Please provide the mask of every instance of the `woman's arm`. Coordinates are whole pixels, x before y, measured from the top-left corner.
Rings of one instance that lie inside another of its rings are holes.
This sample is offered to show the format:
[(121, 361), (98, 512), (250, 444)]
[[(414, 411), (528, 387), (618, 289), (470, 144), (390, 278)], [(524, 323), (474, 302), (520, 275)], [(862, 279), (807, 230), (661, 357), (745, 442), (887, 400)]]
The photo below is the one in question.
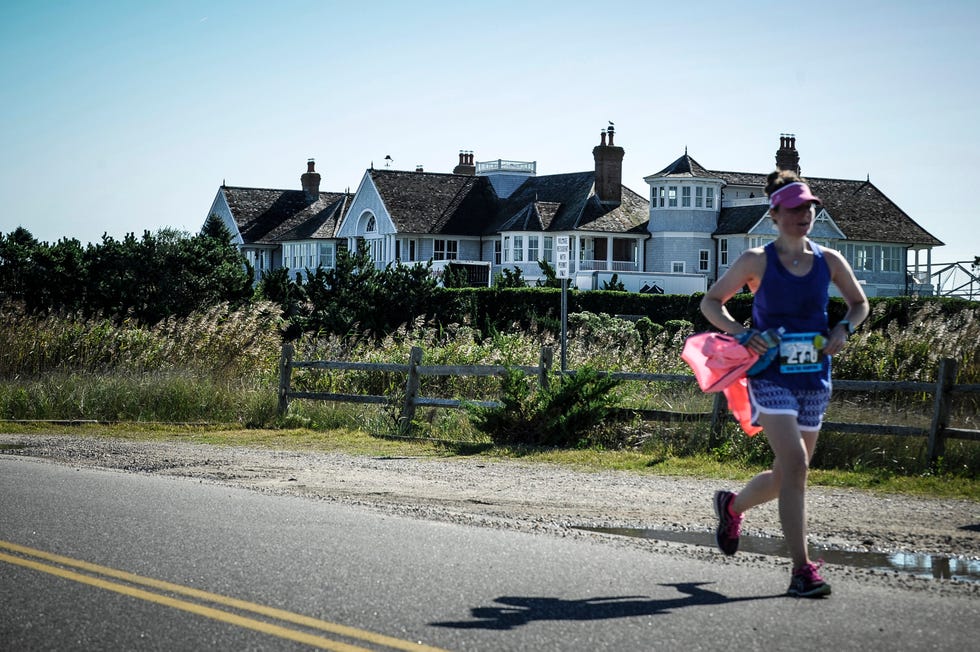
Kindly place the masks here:
[(731, 316), (724, 304), (736, 293), (745, 286), (756, 288), (764, 270), (765, 256), (761, 249), (752, 249), (743, 253), (722, 277), (715, 282), (704, 296), (700, 304), (701, 311), (711, 324), (723, 331), (735, 335), (740, 334), (748, 329)]

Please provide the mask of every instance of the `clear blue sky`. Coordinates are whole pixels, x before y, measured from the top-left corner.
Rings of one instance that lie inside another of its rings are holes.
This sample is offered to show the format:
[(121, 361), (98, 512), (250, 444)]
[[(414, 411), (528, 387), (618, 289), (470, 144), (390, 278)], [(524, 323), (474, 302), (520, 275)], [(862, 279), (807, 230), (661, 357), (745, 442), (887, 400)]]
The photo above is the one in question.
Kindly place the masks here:
[(644, 195), (648, 190), (643, 180), (687, 151), (707, 169), (769, 172), (781, 132), (795, 133), (804, 175), (870, 180), (945, 245), (934, 253), (935, 263), (980, 256), (980, 223), (975, 195), (980, 178), (980, 38), (980, 4), (976, 0), (769, 2), (604, 2), (503, 0), (476, 2), (281, 0), (276, 2), (5, 0), (0, 7), (0, 232), (24, 226), (42, 241), (73, 237), (85, 242), (168, 227), (198, 231), (220, 184), (298, 189), (307, 158), (315, 157), (324, 190), (356, 189), (365, 169), (391, 155), (394, 168), (450, 172), (461, 149), (474, 150), (476, 161), (503, 158), (537, 161), (539, 174), (589, 170), (601, 128), (615, 120), (618, 145), (625, 147), (624, 184)]

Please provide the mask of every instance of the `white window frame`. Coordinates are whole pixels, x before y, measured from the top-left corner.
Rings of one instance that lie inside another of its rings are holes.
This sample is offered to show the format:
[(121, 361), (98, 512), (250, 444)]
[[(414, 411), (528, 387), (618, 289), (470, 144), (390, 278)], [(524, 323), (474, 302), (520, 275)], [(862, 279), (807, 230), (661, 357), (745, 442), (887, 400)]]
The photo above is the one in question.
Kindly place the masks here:
[(903, 247), (895, 246), (883, 246), (882, 251), (881, 270), (884, 272), (902, 272)]
[(698, 268), (700, 272), (705, 272), (709, 271), (710, 267), (710, 250), (706, 249), (699, 249), (699, 257)]
[(872, 245), (851, 245), (853, 248), (853, 259), (852, 266), (855, 271), (875, 271), (875, 247)]
[(536, 235), (529, 235), (527, 239), (527, 251), (528, 253), (527, 258), (529, 262), (535, 262), (539, 260), (540, 244), (540, 237)]
[(318, 267), (322, 267), (326, 269), (333, 269), (336, 265), (336, 243), (332, 242), (319, 242), (317, 248), (317, 261)]
[(417, 238), (395, 238), (395, 259), (399, 262), (417, 262), (419, 259), (420, 244)]
[(681, 189), (681, 206), (687, 208), (691, 207), (691, 186), (683, 186)]
[(729, 266), (729, 241), (726, 237), (719, 240), (719, 266)]
[(677, 199), (678, 194), (677, 191), (677, 186), (669, 186), (667, 195), (668, 199), (668, 207), (673, 208), (677, 207), (678, 204)]
[(704, 186), (697, 186), (695, 189), (695, 208), (702, 208), (703, 204)]
[(685, 273), (685, 261), (671, 261), (671, 273)]
[(525, 258), (524, 245), (524, 237), (521, 235), (515, 235), (513, 238), (513, 261), (516, 263), (524, 262)]
[(705, 204), (705, 208), (714, 209), (714, 187), (707, 187), (706, 190)]
[(544, 236), (542, 261), (543, 260), (551, 265), (554, 261), (554, 240), (553, 236)]
[(459, 241), (451, 239), (433, 239), (433, 260), (458, 260), (458, 255)]

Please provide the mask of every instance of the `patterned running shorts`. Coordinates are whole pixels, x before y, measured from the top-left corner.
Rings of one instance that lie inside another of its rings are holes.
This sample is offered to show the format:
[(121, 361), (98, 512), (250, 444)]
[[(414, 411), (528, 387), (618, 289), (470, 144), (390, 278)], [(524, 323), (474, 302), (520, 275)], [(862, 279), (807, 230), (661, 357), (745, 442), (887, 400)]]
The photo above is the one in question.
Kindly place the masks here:
[(750, 378), (748, 383), (749, 395), (752, 411), (752, 424), (758, 425), (758, 415), (763, 414), (786, 414), (795, 416), (800, 429), (808, 431), (820, 430), (824, 414), (829, 404), (832, 388), (828, 385), (824, 388), (813, 390), (789, 389), (768, 380)]

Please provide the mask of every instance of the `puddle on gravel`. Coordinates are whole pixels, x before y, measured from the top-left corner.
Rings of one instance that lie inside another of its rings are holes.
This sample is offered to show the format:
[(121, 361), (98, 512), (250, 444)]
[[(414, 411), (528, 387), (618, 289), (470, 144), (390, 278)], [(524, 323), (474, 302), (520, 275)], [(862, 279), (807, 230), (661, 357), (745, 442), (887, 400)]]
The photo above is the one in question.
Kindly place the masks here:
[[(830, 564), (847, 565), (865, 569), (906, 573), (919, 577), (937, 579), (952, 579), (971, 582), (980, 582), (980, 560), (915, 553), (888, 553), (842, 550), (810, 545), (811, 558), (820, 558)], [(630, 528), (574, 527), (579, 530), (616, 535), (652, 539), (711, 547), (716, 547), (714, 532), (693, 532)], [(773, 556), (788, 557), (788, 551), (781, 538), (773, 538), (743, 535), (740, 539), (739, 551)]]

